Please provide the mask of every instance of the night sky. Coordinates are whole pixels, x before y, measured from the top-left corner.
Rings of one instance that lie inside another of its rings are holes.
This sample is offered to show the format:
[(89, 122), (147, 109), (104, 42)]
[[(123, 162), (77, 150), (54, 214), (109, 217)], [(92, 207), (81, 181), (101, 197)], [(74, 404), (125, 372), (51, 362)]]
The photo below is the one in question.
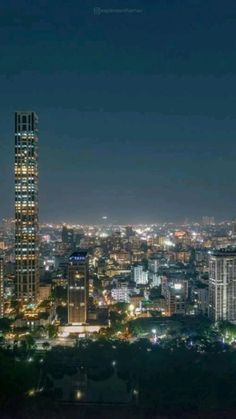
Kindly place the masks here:
[[(35, 110), (40, 117), (40, 220), (86, 223), (99, 223), (103, 215), (107, 215), (112, 222), (129, 223), (165, 221), (181, 221), (187, 218), (195, 220), (205, 215), (213, 215), (220, 219), (236, 217), (236, 0), (220, 0), (95, 0), (44, 0), (1, 0), (0, 20), (0, 218), (13, 216), (14, 191), (13, 174), (14, 152), (14, 121), (13, 114), (15, 110)], [(94, 7), (101, 7), (100, 14), (94, 13)], [(130, 9), (118, 12), (106, 9)]]

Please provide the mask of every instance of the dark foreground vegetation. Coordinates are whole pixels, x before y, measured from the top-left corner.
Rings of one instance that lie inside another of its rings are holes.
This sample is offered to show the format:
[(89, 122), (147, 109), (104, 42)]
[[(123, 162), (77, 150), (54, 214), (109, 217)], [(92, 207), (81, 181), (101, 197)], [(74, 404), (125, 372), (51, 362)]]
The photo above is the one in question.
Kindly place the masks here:
[[(230, 346), (215, 342), (207, 345), (207, 351), (199, 350), (199, 346), (187, 346), (179, 340), (173, 341), (170, 346), (161, 347), (158, 343), (153, 345), (149, 340), (143, 339), (131, 343), (115, 340), (96, 339), (95, 341), (87, 340), (80, 341), (74, 348), (66, 348), (58, 347), (40, 352), (30, 348), (22, 347), (18, 350), (2, 349), (0, 353), (0, 401), (1, 417), (6, 418), (81, 418), (109, 418), (176, 417), (193, 417), (226, 418), (236, 417), (236, 351)], [(55, 385), (55, 380), (63, 380), (63, 377), (69, 377), (72, 381), (80, 371), (88, 379), (97, 382), (107, 380), (114, 375), (125, 383), (132, 394), (131, 400), (126, 406), (110, 404), (110, 405), (96, 403), (92, 406), (85, 403), (87, 399), (62, 401), (58, 389)]]

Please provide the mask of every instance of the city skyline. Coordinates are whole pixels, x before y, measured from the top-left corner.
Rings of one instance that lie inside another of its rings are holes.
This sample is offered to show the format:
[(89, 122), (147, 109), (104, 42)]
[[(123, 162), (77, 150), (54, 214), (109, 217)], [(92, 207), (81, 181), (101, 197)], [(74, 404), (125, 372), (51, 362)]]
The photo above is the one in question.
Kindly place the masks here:
[(0, 22), (1, 65), (0, 71), (0, 292), (0, 416), (7, 418), (79, 418), (126, 419), (149, 418), (236, 418), (236, 197), (234, 193), (236, 181), (236, 114), (234, 86), (236, 82), (236, 0), (100, 0), (66, 0), (49, 1), (9, 0), (1, 5)]

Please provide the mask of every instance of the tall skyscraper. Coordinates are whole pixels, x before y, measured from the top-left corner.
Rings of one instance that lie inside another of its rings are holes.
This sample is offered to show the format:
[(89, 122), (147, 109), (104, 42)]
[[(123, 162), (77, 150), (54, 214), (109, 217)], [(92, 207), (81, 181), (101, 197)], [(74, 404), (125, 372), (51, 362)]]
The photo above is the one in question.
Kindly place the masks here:
[(4, 262), (3, 258), (0, 257), (0, 318), (4, 317)]
[(89, 277), (88, 266), (88, 253), (85, 251), (78, 251), (73, 253), (69, 258), (68, 275), (68, 323), (74, 325), (83, 324), (87, 322), (88, 300)]
[(227, 248), (214, 251), (210, 256), (209, 267), (209, 316), (215, 321), (225, 320), (232, 321), (236, 320), (236, 249), (231, 249)]
[(16, 293), (17, 297), (21, 302), (28, 303), (35, 303), (37, 300), (39, 284), (39, 255), (38, 224), (38, 116), (33, 112), (16, 112), (15, 115), (15, 245), (16, 267)]

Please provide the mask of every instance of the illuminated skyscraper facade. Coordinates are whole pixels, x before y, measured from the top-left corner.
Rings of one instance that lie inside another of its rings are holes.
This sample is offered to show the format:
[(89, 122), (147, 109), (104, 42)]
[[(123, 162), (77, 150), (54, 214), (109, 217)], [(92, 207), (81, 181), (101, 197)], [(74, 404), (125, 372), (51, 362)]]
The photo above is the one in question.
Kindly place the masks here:
[(209, 316), (215, 321), (225, 320), (230, 321), (236, 321), (236, 251), (232, 249), (221, 249), (213, 252), (210, 257), (209, 266)]
[(88, 268), (88, 255), (86, 251), (79, 251), (74, 253), (69, 257), (68, 276), (68, 323), (73, 325), (84, 324), (87, 322), (88, 300), (89, 275)]
[(0, 257), (0, 318), (4, 317), (4, 262), (3, 258)]
[(16, 293), (17, 297), (21, 302), (28, 303), (35, 303), (37, 300), (39, 284), (39, 270), (38, 215), (38, 116), (33, 112), (16, 112), (15, 115), (15, 246), (16, 268)]

